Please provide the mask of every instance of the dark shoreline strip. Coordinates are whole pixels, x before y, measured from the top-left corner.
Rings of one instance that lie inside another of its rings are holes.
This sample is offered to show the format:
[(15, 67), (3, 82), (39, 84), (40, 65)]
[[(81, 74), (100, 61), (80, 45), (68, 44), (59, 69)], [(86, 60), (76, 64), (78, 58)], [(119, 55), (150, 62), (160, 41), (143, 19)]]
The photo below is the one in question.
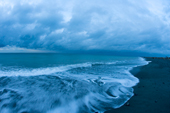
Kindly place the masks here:
[(113, 109), (105, 112), (106, 113), (170, 113), (170, 62), (169, 58), (149, 57), (144, 57), (147, 61), (151, 61), (148, 65), (136, 67), (131, 70), (130, 72), (140, 80), (139, 84), (138, 85), (134, 87), (134, 93), (135, 95), (123, 106), (117, 109)]

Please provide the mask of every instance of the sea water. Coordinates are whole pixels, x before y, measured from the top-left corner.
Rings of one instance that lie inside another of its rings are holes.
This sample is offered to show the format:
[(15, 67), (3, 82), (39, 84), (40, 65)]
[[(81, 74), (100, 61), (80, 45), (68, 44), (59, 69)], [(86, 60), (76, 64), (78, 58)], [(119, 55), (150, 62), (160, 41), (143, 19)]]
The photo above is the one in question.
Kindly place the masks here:
[(84, 113), (103, 112), (110, 109), (115, 108), (119, 108), (129, 100), (133, 95), (133, 88), (140, 80), (134, 76), (129, 72), (133, 67), (140, 66), (148, 64), (149, 63), (140, 57), (122, 57), (107, 55), (96, 55), (74, 54), (0, 54), (0, 113)]

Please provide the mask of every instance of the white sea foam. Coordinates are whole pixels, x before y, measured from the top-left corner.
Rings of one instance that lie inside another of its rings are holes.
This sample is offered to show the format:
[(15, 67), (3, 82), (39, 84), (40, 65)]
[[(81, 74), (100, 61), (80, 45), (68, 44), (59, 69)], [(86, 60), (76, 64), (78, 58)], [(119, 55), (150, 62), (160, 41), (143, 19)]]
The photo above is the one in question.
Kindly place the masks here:
[(48, 75), (53, 74), (59, 72), (63, 72), (73, 68), (84, 67), (89, 67), (92, 65), (89, 63), (84, 63), (80, 64), (76, 64), (63, 66), (53, 67), (42, 68), (34, 69), (20, 69), (16, 70), (15, 68), (15, 70), (5, 71), (0, 70), (0, 76), (33, 76), (44, 75)]
[[(34, 69), (24, 69), (12, 70), (8, 71), (0, 70), (0, 76), (5, 76), (9, 79), (1, 79), (0, 83), (6, 85), (7, 87), (0, 86), (0, 89), (2, 101), (0, 105), (0, 112), (7, 112), (5, 111), (17, 112), (14, 110), (19, 110), (18, 112), (22, 111), (27, 112), (36, 112), (36, 110), (43, 112), (52, 113), (66, 113), (70, 112), (73, 113), (90, 112), (88, 113), (95, 112), (102, 113), (108, 109), (105, 108), (116, 108), (120, 107), (130, 99), (133, 95), (133, 88), (139, 81), (139, 79), (133, 76), (129, 71), (134, 67), (148, 64), (149, 63), (142, 58), (140, 58), (133, 60), (128, 60), (108, 62), (98, 62), (75, 64), (55, 67), (51, 67)], [(13, 108), (1, 107), (6, 104), (10, 105), (16, 101), (19, 103), (16, 107), (17, 108)], [(26, 106), (22, 106), (27, 102)], [(47, 75), (45, 76), (38, 76), (40, 75)], [(34, 77), (28, 77), (32, 75)], [(34, 102), (34, 104), (31, 103)]]
[[(39, 68), (35, 69), (14, 69), (13, 71), (13, 69), (6, 71), (2, 70), (4, 71), (0, 70), (0, 76), (33, 76), (44, 75), (48, 75), (53, 74), (59, 72), (63, 72), (71, 69), (81, 67), (79, 68), (86, 67), (90, 67), (94, 65), (104, 65), (102, 64), (110, 65), (120, 63), (124, 63), (127, 61), (125, 60), (126, 61), (122, 61), (106, 62), (98, 62), (92, 63), (88, 62), (88, 63), (75, 64), (62, 66), (54, 67)], [(137, 64), (130, 66), (129, 65), (127, 70), (120, 70), (123, 71), (127, 71), (127, 72), (133, 68), (134, 67), (135, 67), (148, 64), (149, 62), (150, 61), (146, 61), (142, 58), (140, 57), (139, 56), (138, 61), (133, 61)], [(127, 66), (123, 66), (126, 68), (127, 68)]]
[(117, 62), (110, 62), (106, 63), (102, 62), (89, 63), (89, 62), (87, 63), (75, 64), (62, 66), (54, 67), (38, 68), (36, 69), (14, 69), (12, 68), (11, 70), (5, 71), (0, 70), (0, 76), (33, 76), (44, 75), (48, 75), (53, 74), (58, 72), (62, 72), (75, 68), (92, 67), (90, 66), (101, 64), (101, 65), (104, 64), (114, 64)]

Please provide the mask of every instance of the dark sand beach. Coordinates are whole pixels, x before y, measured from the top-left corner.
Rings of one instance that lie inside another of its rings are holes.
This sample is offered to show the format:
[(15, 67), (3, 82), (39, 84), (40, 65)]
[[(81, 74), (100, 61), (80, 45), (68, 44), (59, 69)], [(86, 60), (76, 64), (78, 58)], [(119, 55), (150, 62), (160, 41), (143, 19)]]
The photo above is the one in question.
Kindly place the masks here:
[(134, 68), (131, 72), (133, 74), (137, 77), (139, 78), (140, 82), (137, 86), (134, 87), (134, 94), (135, 94), (125, 105), (120, 108), (111, 110), (104, 113), (170, 113), (170, 59), (150, 58), (144, 58), (148, 61), (152, 61), (147, 65), (139, 67)]

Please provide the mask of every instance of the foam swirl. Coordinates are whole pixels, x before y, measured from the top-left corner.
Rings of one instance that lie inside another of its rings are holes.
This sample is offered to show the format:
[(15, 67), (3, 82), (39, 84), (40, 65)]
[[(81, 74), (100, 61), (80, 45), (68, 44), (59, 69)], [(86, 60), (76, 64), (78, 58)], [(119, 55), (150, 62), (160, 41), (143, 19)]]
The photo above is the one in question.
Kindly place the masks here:
[(12, 112), (21, 113), (25, 112), (32, 113), (30, 112), (43, 113), (66, 113), (70, 112), (72, 113), (103, 112), (107, 110), (112, 108), (116, 108), (120, 107), (126, 102), (133, 96), (133, 88), (139, 81), (139, 79), (135, 77), (129, 72), (133, 67), (141, 65), (145, 65), (148, 63), (142, 58), (138, 58), (134, 60), (128, 60), (109, 62), (90, 62), (78, 64), (66, 65), (54, 67), (41, 68), (33, 69), (22, 69), (0, 70), (0, 101), (1, 99), (0, 108), (0, 112), (3, 113), (14, 113)]

